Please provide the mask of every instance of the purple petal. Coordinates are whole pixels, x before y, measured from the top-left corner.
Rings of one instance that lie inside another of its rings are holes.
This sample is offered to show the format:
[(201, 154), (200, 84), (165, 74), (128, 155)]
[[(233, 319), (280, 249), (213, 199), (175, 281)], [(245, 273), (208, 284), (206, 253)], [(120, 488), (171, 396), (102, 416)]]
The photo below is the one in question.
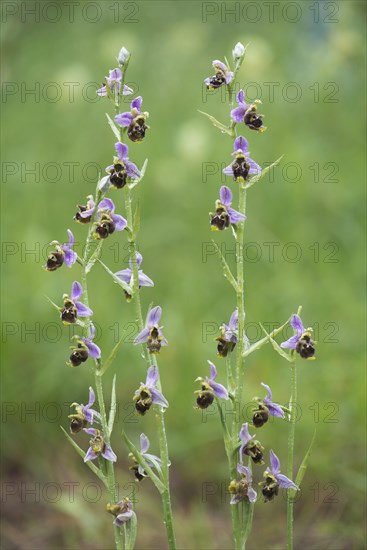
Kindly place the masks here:
[(91, 358), (95, 359), (100, 358), (101, 354), (101, 352), (100, 348), (89, 339), (85, 337), (84, 341), (88, 349), (89, 355)]
[(158, 382), (159, 376), (159, 372), (157, 367), (155, 366), (150, 366), (147, 372), (146, 383), (146, 384), (149, 388), (153, 388), (156, 384)]
[(238, 326), (238, 309), (236, 308), (234, 312), (232, 314), (229, 321), (228, 328), (230, 331), (234, 331), (237, 330)]
[(90, 339), (93, 340), (95, 336), (96, 330), (94, 325), (91, 321), (90, 324)]
[(79, 317), (89, 317), (93, 315), (93, 311), (87, 306), (81, 302), (77, 301), (75, 304), (77, 311)]
[(214, 392), (214, 393), (218, 398), (229, 399), (229, 397), (227, 389), (222, 385), (212, 380), (210, 382), (210, 386), (211, 386)]
[(109, 71), (109, 78), (112, 80), (117, 81), (121, 80), (122, 76), (121, 70), (119, 68), (115, 68), (114, 70)]
[(158, 324), (162, 314), (162, 310), (160, 306), (156, 306), (150, 310), (147, 316), (147, 318), (146, 325), (151, 327), (154, 325)]
[(284, 418), (285, 416), (285, 414), (281, 406), (275, 403), (269, 402), (267, 400), (263, 400), (266, 405), (271, 415), (275, 417)]
[(90, 460), (93, 460), (97, 458), (97, 454), (95, 453), (91, 447), (90, 446), (84, 458), (84, 462), (86, 462)]
[(271, 450), (270, 451), (270, 458), (271, 470), (274, 475), (278, 474), (280, 471), (280, 462), (276, 454)]
[(71, 268), (74, 263), (75, 263), (77, 259), (77, 253), (65, 247), (64, 249), (63, 247), (64, 253), (64, 261), (67, 267), (70, 268)]
[(227, 206), (227, 207), (231, 205), (232, 201), (232, 193), (230, 189), (226, 186), (222, 186), (220, 189), (220, 200), (223, 205)]
[(208, 363), (210, 367), (210, 380), (215, 380), (215, 379), (217, 375), (217, 370), (215, 366), (212, 362), (208, 360)]
[(234, 73), (230, 71), (226, 71), (225, 77), (225, 81), (227, 85), (228, 84), (233, 80), (234, 74)]
[(111, 216), (115, 225), (115, 230), (117, 231), (121, 231), (125, 229), (127, 225), (127, 220), (120, 215), (116, 215), (114, 214)]
[(132, 270), (129, 268), (127, 268), (123, 270), (115, 273), (115, 277), (116, 276), (124, 282), (128, 284), (130, 283), (132, 276)]
[(75, 281), (72, 285), (71, 296), (72, 300), (79, 300), (83, 293), (83, 289), (81, 284), (79, 282)]
[(160, 328), (158, 332), (161, 339), (161, 346), (167, 346), (168, 344), (167, 340), (163, 334), (162, 330)]
[(140, 108), (143, 100), (141, 96), (140, 96), (136, 98), (131, 102), (131, 109), (135, 109), (140, 112)]
[(138, 278), (139, 286), (143, 287), (144, 286), (150, 287), (154, 286), (154, 282), (146, 275), (140, 270), (138, 274)]
[(241, 150), (245, 155), (248, 151), (248, 141), (242, 136), (240, 136), (236, 138), (234, 142), (234, 152), (236, 152), (239, 150)]
[(286, 476), (278, 473), (276, 476), (275, 476), (281, 488), (289, 488), (299, 490), (299, 487), (292, 481)]
[(221, 69), (224, 73), (225, 72), (227, 71), (227, 67), (224, 63), (219, 60), (214, 60), (212, 63), (213, 68), (219, 67), (217, 68)]
[(247, 492), (247, 496), (249, 500), (251, 503), (256, 501), (257, 499), (257, 494), (255, 490), (251, 487), (248, 487)]
[(101, 453), (104, 458), (112, 462), (116, 462), (117, 458), (116, 454), (113, 451), (109, 444), (106, 443), (103, 452)]
[(247, 467), (241, 464), (237, 464), (237, 472), (245, 476), (249, 484), (251, 484), (252, 480), (252, 477), (251, 470)]
[(168, 402), (161, 392), (155, 388), (151, 388), (150, 390), (152, 398), (152, 402), (155, 404), (165, 408), (168, 408), (169, 405)]
[(223, 169), (223, 173), (227, 175), (228, 176), (233, 176), (233, 173), (232, 164), (229, 165)]
[(127, 160), (125, 160), (125, 164), (127, 175), (128, 177), (137, 179), (138, 178), (142, 175), (136, 165), (132, 162)]
[(130, 520), (133, 514), (133, 510), (129, 510), (125, 512), (117, 515), (113, 523), (117, 526), (119, 527), (123, 526), (123, 524)]
[(83, 431), (84, 431), (90, 435), (96, 436), (97, 431), (96, 430), (95, 428), (84, 428)]
[(236, 101), (240, 104), (244, 103), (244, 92), (242, 89), (237, 93), (236, 97)]
[(95, 395), (94, 391), (92, 387), (90, 387), (89, 390), (89, 400), (87, 406), (87, 407), (91, 407), (94, 404), (95, 400)]
[(248, 423), (247, 422), (243, 424), (241, 429), (239, 433), (239, 438), (244, 442), (242, 443), (247, 444), (250, 440), (254, 438), (255, 436), (256, 435), (252, 436), (249, 433), (248, 427)]
[(301, 320), (299, 316), (295, 314), (296, 315), (293, 315), (290, 322), (292, 327), (295, 331), (299, 333), (303, 333), (305, 330), (305, 329)]
[(297, 344), (299, 340), (299, 335), (297, 334), (293, 336), (286, 341), (281, 343), (279, 347), (284, 348), (295, 349)]
[(159, 469), (159, 468), (161, 465), (161, 459), (155, 455), (149, 453), (145, 453), (145, 458), (149, 465), (151, 465), (151, 466)]
[(249, 174), (260, 174), (262, 170), (261, 168), (255, 161), (248, 157), (247, 160), (248, 164), (250, 165)]
[(150, 333), (150, 329), (148, 328), (144, 328), (137, 336), (134, 341), (134, 345), (140, 344), (146, 342), (148, 338)]
[(233, 209), (234, 208), (227, 207), (227, 209), (229, 216), (231, 224), (235, 224), (241, 221), (242, 221), (246, 220), (246, 216)]
[[(143, 258), (141, 254), (138, 252), (136, 252), (136, 261), (138, 269), (141, 267), (142, 262)], [(132, 271), (133, 267), (133, 259), (131, 256), (129, 259), (129, 265)]]
[(95, 205), (95, 203), (93, 199), (89, 199), (88, 204), (89, 208), (88, 208), (84, 211), (79, 213), (80, 216), (84, 218), (91, 216), (93, 213)]
[(114, 117), (114, 121), (120, 126), (122, 127), (126, 127), (130, 125), (133, 120), (134, 117), (133, 116), (130, 112), (126, 112), (119, 114)]
[(119, 142), (118, 141), (115, 145), (115, 148), (118, 156), (120, 160), (124, 160), (128, 155), (128, 147), (126, 144)]
[(123, 95), (130, 95), (134, 93), (133, 89), (130, 87), (126, 85), (124, 85), (123, 90)]
[(140, 436), (140, 450), (142, 454), (144, 454), (148, 451), (150, 444), (148, 437), (143, 433)]
[(93, 422), (93, 418), (94, 414), (97, 414), (96, 411), (91, 410), (86, 407), (84, 407), (83, 410), (83, 414), (87, 422), (91, 423)]
[(237, 465), (237, 472), (246, 476), (247, 477), (249, 469), (249, 468), (239, 463)]
[(98, 210), (108, 210), (112, 212), (110, 213), (113, 213), (115, 209), (115, 206), (112, 200), (108, 198), (104, 198), (98, 205)]
[(266, 384), (261, 382), (261, 384), (267, 391), (268, 395), (267, 397), (269, 401), (272, 401), (272, 392), (270, 386), (266, 385)]
[(247, 107), (241, 106), (236, 108), (231, 111), (231, 116), (234, 122), (238, 123), (242, 123), (244, 121), (244, 117), (247, 109)]
[(107, 96), (107, 90), (106, 86), (101, 87), (100, 89), (96, 90), (97, 95), (102, 96), (100, 97)]
[(69, 237), (69, 241), (67, 245), (68, 247), (72, 247), (74, 243), (75, 239), (74, 241), (74, 236), (71, 230), (69, 228), (67, 231)]

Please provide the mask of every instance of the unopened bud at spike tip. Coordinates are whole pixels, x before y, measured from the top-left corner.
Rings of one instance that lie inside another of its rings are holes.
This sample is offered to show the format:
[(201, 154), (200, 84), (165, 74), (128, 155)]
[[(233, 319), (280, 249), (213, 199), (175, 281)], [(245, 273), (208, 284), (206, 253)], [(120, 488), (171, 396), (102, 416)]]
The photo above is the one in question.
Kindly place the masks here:
[(232, 52), (234, 60), (239, 59), (244, 55), (245, 51), (245, 49), (244, 45), (240, 42), (238, 42), (235, 46)]
[(120, 65), (125, 65), (128, 60), (130, 56), (130, 52), (124, 47), (122, 47), (119, 53), (118, 57), (118, 61)]

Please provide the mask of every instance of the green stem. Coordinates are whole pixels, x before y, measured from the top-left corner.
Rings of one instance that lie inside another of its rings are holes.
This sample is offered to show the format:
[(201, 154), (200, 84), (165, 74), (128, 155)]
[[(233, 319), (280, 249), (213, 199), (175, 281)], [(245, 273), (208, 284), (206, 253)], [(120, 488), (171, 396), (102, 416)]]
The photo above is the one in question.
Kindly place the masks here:
[[(236, 359), (236, 380), (235, 399), (239, 406), (239, 410), (241, 410), (241, 406), (243, 386), (243, 372), (244, 358), (242, 357), (244, 345), (244, 320), (245, 316), (244, 295), (244, 257), (243, 253), (244, 241), (244, 221), (237, 223), (236, 236), (236, 254), (237, 276), (237, 297), (238, 319), (238, 337)], [(246, 211), (246, 191), (244, 188), (244, 182), (241, 183), (239, 198), (239, 212), (245, 216)], [(234, 428), (238, 434), (238, 428), (241, 423), (241, 419), (239, 417), (234, 424)]]
[[(295, 360), (290, 362), (291, 374), (291, 396), (289, 405), (290, 413), (290, 430), (288, 440), (288, 477), (293, 480), (293, 466), (294, 452), (295, 430), (295, 425), (296, 415), (295, 407), (297, 396), (297, 373)], [(287, 495), (287, 550), (293, 550), (293, 520), (294, 498), (294, 491), (289, 489), (288, 488)]]
[[(101, 418), (101, 422), (102, 430), (106, 443), (110, 443), (110, 436), (103, 394), (103, 387), (102, 378), (99, 374), (100, 364), (100, 360), (95, 360), (95, 367), (94, 372), (97, 397)], [(81, 279), (83, 288), (84, 304), (89, 307), (87, 277), (86, 268), (90, 254), (91, 244), (93, 241), (93, 224), (96, 213), (96, 209), (91, 221), (84, 252), (83, 263), (81, 273)], [(109, 496), (112, 502), (116, 503), (118, 499), (117, 491), (114, 472), (114, 464), (106, 459), (105, 464)], [(114, 525), (114, 529), (115, 545), (117, 550), (123, 550), (123, 543), (121, 535), (120, 528)], [(96, 205), (102, 197), (102, 195), (97, 186), (96, 195)]]
[[(176, 550), (176, 543), (173, 522), (169, 477), (169, 459), (168, 446), (165, 426), (164, 413), (161, 407), (157, 406), (157, 412), (156, 416), (158, 421), (159, 439), (160, 455), (162, 467), (162, 479), (165, 489), (161, 495), (163, 507), (164, 519), (167, 535), (169, 550)], [(125, 198), (125, 204), (128, 226), (131, 231), (129, 239), (130, 247), (130, 256), (132, 260), (133, 282), (132, 290), (133, 294), (132, 298), (135, 306), (135, 312), (136, 320), (139, 332), (144, 328), (138, 280), (138, 267), (136, 259), (137, 247), (133, 230), (134, 222), (133, 218), (132, 205), (131, 189), (127, 186)], [(154, 366), (158, 369), (157, 361), (155, 356), (150, 354), (146, 344), (142, 345), (144, 356), (148, 366)], [(157, 388), (161, 390), (160, 379), (157, 384)]]

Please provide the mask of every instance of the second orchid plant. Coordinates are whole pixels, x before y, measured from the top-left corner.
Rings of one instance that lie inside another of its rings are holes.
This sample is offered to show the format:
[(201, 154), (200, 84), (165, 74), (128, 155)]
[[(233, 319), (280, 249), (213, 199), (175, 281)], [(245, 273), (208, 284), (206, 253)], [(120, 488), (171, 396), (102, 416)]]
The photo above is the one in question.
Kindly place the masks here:
[[(89, 387), (89, 399), (87, 405), (76, 403), (71, 405), (74, 410), (69, 416), (70, 424), (70, 435), (64, 430), (66, 436), (84, 462), (105, 485), (109, 500), (105, 508), (113, 517), (115, 548), (128, 550), (134, 548), (137, 529), (137, 520), (130, 495), (119, 495), (114, 466), (118, 458), (112, 447), (111, 439), (113, 434), (117, 404), (116, 399), (116, 374), (113, 380), (109, 412), (105, 404), (104, 373), (111, 367), (121, 342), (117, 343), (109, 354), (105, 354), (94, 341), (96, 333), (92, 320), (96, 315), (89, 305), (88, 292), (88, 276), (91, 270), (99, 265), (121, 288), (127, 303), (132, 302), (138, 332), (133, 344), (142, 347), (142, 354), (146, 367), (146, 379), (132, 394), (136, 414), (142, 417), (153, 409), (157, 420), (157, 435), (153, 438), (155, 446), (159, 446), (159, 457), (147, 452), (151, 443), (145, 433), (141, 433), (139, 445), (135, 445), (124, 430), (123, 438), (128, 449), (131, 462), (131, 473), (137, 482), (147, 477), (153, 482), (162, 499), (164, 524), (166, 528), (169, 549), (176, 547), (170, 496), (169, 469), (170, 464), (165, 426), (165, 412), (169, 405), (162, 392), (157, 357), (162, 347), (168, 344), (159, 324), (162, 313), (161, 306), (151, 307), (144, 323), (140, 295), (142, 287), (154, 287), (154, 282), (141, 270), (142, 256), (136, 245), (140, 222), (139, 206), (134, 197), (134, 190), (143, 178), (147, 162), (139, 169), (129, 158), (128, 140), (133, 143), (143, 141), (149, 128), (146, 122), (150, 114), (141, 111), (142, 98), (138, 97), (132, 100), (129, 111), (123, 111), (123, 97), (134, 93), (125, 83), (131, 53), (123, 47), (118, 56), (118, 67), (110, 71), (97, 94), (109, 100), (114, 110), (112, 117), (107, 114), (107, 121), (116, 139), (114, 160), (106, 169), (107, 174), (98, 181), (94, 195), (88, 195), (85, 205), (79, 205), (73, 219), (87, 229), (83, 258), (79, 258), (74, 250), (74, 234), (68, 229), (68, 243), (64, 244), (54, 241), (45, 266), (48, 273), (58, 270), (64, 265), (74, 269), (79, 263), (80, 281), (73, 282), (70, 294), (64, 294), (62, 307), (51, 301), (64, 324), (77, 324), (82, 335), (73, 337), (70, 356), (67, 364), (74, 368), (86, 363), (94, 379), (94, 387)], [(125, 235), (129, 244), (129, 266), (115, 273), (100, 260), (100, 252), (104, 242), (116, 231)], [(89, 436), (89, 445), (86, 449), (81, 437), (83, 431)], [(116, 206), (112, 199), (105, 195), (111, 190), (116, 190)], [(137, 363), (142, 355), (137, 354)], [(124, 216), (118, 213), (124, 209)]]
[[(234, 98), (236, 86), (236, 77), (244, 59), (246, 48), (239, 42), (232, 51), (232, 67), (227, 61), (213, 60), (214, 75), (203, 80), (209, 93), (225, 86), (229, 107), (229, 125), (224, 124), (208, 113), (200, 112), (206, 116), (215, 127), (232, 140), (232, 160), (223, 171), (233, 186), (233, 191), (227, 186), (222, 186), (219, 191), (219, 198), (215, 204), (215, 211), (210, 214), (210, 228), (216, 232), (230, 229), (236, 245), (236, 271), (233, 272), (217, 245), (224, 275), (235, 293), (235, 308), (228, 323), (222, 325), (217, 339), (217, 355), (225, 364), (225, 369), (217, 368), (210, 360), (210, 377), (198, 378), (202, 388), (196, 391), (198, 409), (206, 409), (216, 401), (223, 430), (224, 444), (228, 460), (230, 502), (234, 545), (237, 550), (244, 549), (251, 530), (255, 503), (258, 497), (254, 482), (259, 466), (264, 464), (264, 446), (249, 430), (261, 428), (272, 416), (289, 422), (287, 475), (281, 473), (279, 457), (270, 449), (268, 466), (263, 473), (263, 480), (259, 482), (260, 492), (265, 502), (273, 501), (281, 488), (287, 490), (287, 532), (288, 550), (293, 549), (293, 503), (305, 472), (312, 442), (293, 482), (293, 462), (295, 431), (296, 373), (295, 362), (297, 355), (303, 359), (314, 359), (315, 351), (312, 330), (304, 327), (299, 316), (301, 308), (289, 319), (295, 335), (279, 345), (273, 338), (287, 326), (288, 321), (268, 335), (263, 327), (264, 337), (251, 345), (245, 332), (244, 267), (244, 232), (247, 221), (246, 207), (248, 190), (280, 162), (281, 158), (263, 170), (250, 156), (248, 140), (241, 133), (249, 131), (263, 133), (266, 129), (263, 122), (264, 115), (257, 113), (261, 101), (246, 102), (245, 90), (240, 89)], [(247, 388), (245, 382), (245, 359), (268, 342), (291, 365), (291, 396), (287, 407), (274, 402), (271, 387), (261, 381), (267, 395), (263, 398), (253, 397), (252, 421), (244, 422), (235, 411), (243, 411), (244, 397)], [(218, 377), (226, 379), (226, 386), (217, 381), (218, 372), (225, 371)], [(238, 208), (233, 208), (233, 193), (238, 196)], [(223, 406), (223, 399), (231, 404), (232, 410)]]

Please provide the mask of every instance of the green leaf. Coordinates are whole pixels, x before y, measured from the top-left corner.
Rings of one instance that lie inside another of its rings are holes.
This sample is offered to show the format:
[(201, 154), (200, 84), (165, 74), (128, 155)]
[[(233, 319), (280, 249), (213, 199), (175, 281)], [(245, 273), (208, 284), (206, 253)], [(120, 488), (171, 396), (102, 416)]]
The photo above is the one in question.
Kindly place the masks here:
[(246, 187), (243, 188), (248, 189), (251, 187), (261, 179), (272, 169), (278, 165), (282, 159), (284, 155), (280, 157), (274, 162), (270, 165), (266, 167), (258, 174), (252, 177), (245, 186)]
[(55, 304), (46, 294), (45, 297), (48, 301), (58, 312), (60, 315), (60, 312), (62, 308), (61, 308), (56, 304)]
[(214, 126), (221, 130), (222, 133), (226, 133), (232, 137), (234, 137), (233, 130), (232, 128), (225, 125), (221, 123), (214, 117), (200, 110), (198, 110), (198, 112), (204, 115), (211, 121)]
[(212, 241), (213, 243), (216, 249), (216, 250), (220, 256), (221, 261), (222, 265), (223, 271), (224, 276), (232, 286), (237, 293), (238, 290), (237, 283), (235, 278), (232, 273), (220, 249), (213, 239)]
[[(106, 487), (107, 489), (108, 487), (107, 479), (101, 470), (94, 465), (91, 461), (87, 461), (85, 464), (89, 467), (96, 476), (99, 477)], [(62, 426), (60, 426), (66, 437), (75, 449), (79, 455), (80, 456), (84, 459), (84, 458), (86, 454), (76, 443), (66, 431)]]
[(301, 484), (305, 474), (307, 467), (309, 458), (312, 453), (312, 451), (316, 435), (316, 430), (315, 428), (314, 434), (309, 447), (303, 460), (298, 471), (295, 481), (296, 484), (300, 487)]
[(133, 514), (131, 518), (125, 525), (125, 549), (128, 550), (133, 550), (135, 545), (136, 538), (137, 532), (137, 518), (135, 512), (133, 512)]
[(106, 118), (107, 116), (108, 123), (111, 129), (118, 141), (120, 141), (120, 134), (119, 129), (118, 129), (113, 121), (110, 116), (106, 113)]
[(86, 274), (88, 274), (91, 270), (94, 265), (99, 258), (103, 242), (101, 239), (98, 243), (94, 252), (89, 259), (87, 264), (86, 267)]
[(109, 435), (110, 437), (113, 429), (116, 412), (116, 373), (113, 378), (111, 394), (111, 403), (108, 422), (108, 427)]
[(97, 375), (99, 376), (103, 376), (103, 375), (111, 365), (113, 362), (116, 356), (119, 347), (123, 341), (125, 334), (123, 334), (120, 339), (114, 347), (111, 352), (107, 359), (103, 362), (103, 365), (101, 369), (96, 371)]
[(294, 360), (290, 355), (290, 354), (284, 351), (271, 336), (271, 335), (267, 333), (267, 332), (261, 323), (260, 324), (260, 325), (264, 333), (268, 336), (269, 340), (271, 343), (274, 350), (285, 359), (290, 362), (294, 362)]
[(287, 325), (290, 321), (290, 317), (282, 326), (275, 329), (269, 334), (260, 340), (251, 345), (250, 347), (243, 352), (242, 357), (244, 358), (246, 357), (255, 351), (256, 351), (262, 348), (265, 344), (269, 342), (271, 338), (281, 332)]
[(114, 282), (123, 288), (128, 294), (132, 296), (133, 292), (130, 286), (116, 276), (101, 260), (97, 258), (97, 260), (102, 266), (109, 275), (113, 278)]

